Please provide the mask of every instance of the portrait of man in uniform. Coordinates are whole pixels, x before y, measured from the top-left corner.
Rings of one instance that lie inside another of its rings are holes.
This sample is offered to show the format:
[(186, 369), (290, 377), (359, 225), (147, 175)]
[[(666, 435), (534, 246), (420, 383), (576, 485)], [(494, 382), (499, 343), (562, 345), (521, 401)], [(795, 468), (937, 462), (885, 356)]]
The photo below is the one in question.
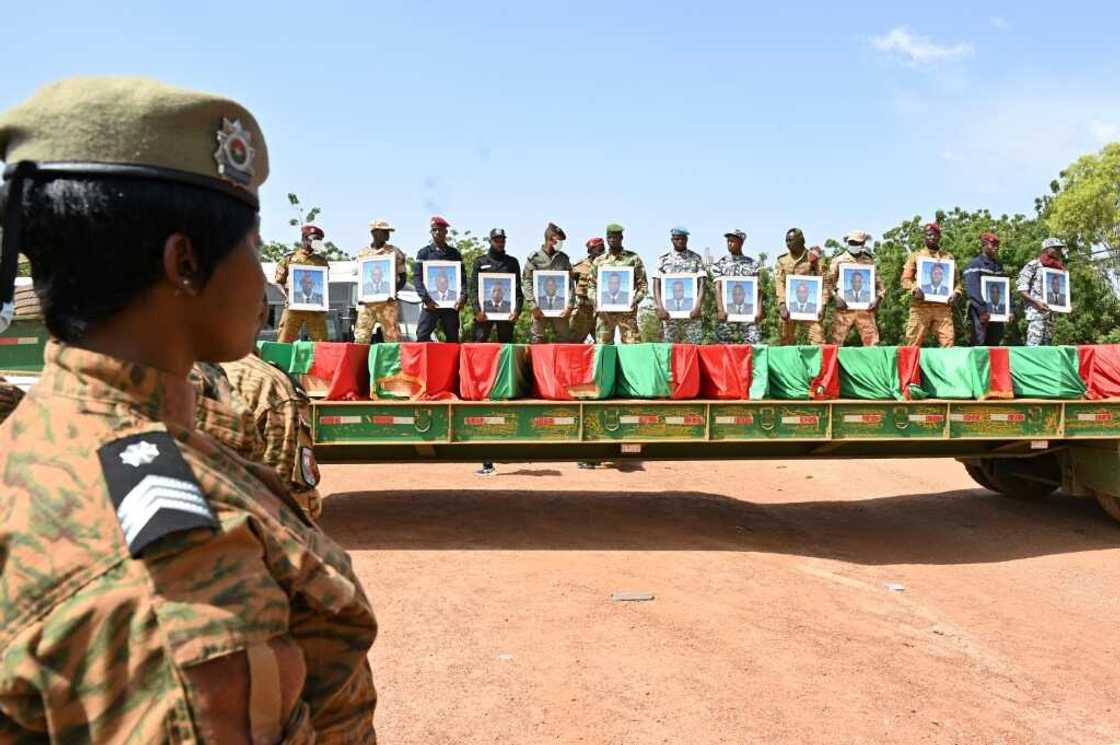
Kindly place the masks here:
[(1049, 309), (1056, 312), (1067, 313), (1071, 312), (1071, 304), (1068, 290), (1069, 286), (1069, 276), (1068, 271), (1043, 267), (1043, 282), (1045, 302)]
[(598, 310), (610, 312), (629, 312), (631, 308), (631, 299), (633, 292), (633, 267), (620, 267), (616, 266), (611, 268), (599, 267), (600, 273), (598, 287), (599, 295), (597, 304)]
[(431, 298), (438, 308), (455, 308), (459, 298), (459, 289), (461, 285), (461, 266), (460, 262), (438, 261), (423, 261), (424, 280)]
[(569, 272), (563, 271), (538, 270), (534, 272), (535, 294), (537, 306), (546, 317), (559, 317), (568, 304)]
[(989, 322), (1005, 323), (1010, 320), (1010, 310), (1008, 302), (1009, 294), (1009, 278), (1003, 277), (986, 276), (981, 278), (981, 295), (986, 303), (989, 316)]
[(814, 275), (791, 275), (786, 277), (787, 285), (787, 305), (791, 319), (815, 321), (819, 318), (823, 289), (822, 277)]
[(482, 299), (482, 309), (488, 320), (509, 320), (513, 312), (512, 304), (514, 276), (509, 274), (499, 273), (479, 274), (479, 295)]
[(685, 319), (689, 318), (695, 306), (697, 294), (697, 276), (690, 274), (665, 274), (660, 279), (662, 286), (662, 301), (664, 308), (669, 314), (670, 318)]
[(936, 259), (929, 257), (918, 258), (917, 269), (920, 288), (926, 301), (931, 302), (948, 303), (954, 292), (954, 262), (943, 259)]
[(840, 266), (840, 284), (843, 301), (849, 310), (864, 310), (869, 309), (874, 298), (874, 292), (875, 284), (873, 267), (854, 263), (850, 263)]
[(727, 320), (731, 322), (755, 322), (757, 313), (757, 283), (754, 278), (744, 277), (745, 278), (723, 279), (723, 301), (724, 309), (727, 314)]
[(391, 299), (395, 297), (395, 291), (396, 275), (394, 271), (394, 257), (388, 257), (363, 259), (359, 261), (360, 291), (359, 302), (377, 302)]
[(291, 271), (289, 281), (289, 307), (294, 310), (328, 311), (328, 299), (326, 291), (328, 267), (305, 265), (293, 265)]

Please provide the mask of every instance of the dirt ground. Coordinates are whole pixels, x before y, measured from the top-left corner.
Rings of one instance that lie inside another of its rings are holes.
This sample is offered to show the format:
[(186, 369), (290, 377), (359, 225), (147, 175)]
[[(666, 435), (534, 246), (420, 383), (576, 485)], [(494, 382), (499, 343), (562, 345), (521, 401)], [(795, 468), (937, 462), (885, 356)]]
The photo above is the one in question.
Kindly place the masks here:
[[(1059, 497), (1032, 503), (1000, 497), (976, 487), (956, 462), (935, 460), (836, 461), (644, 464), (582, 472), (570, 464), (500, 465), (497, 477), (478, 478), (470, 465), (325, 466), (326, 530), (350, 550), (382, 624), (372, 659), (380, 696), (376, 719), (382, 745), (461, 743), (1120, 743), (1120, 529), (1092, 502)], [(616, 591), (648, 591), (651, 602), (612, 602)]]

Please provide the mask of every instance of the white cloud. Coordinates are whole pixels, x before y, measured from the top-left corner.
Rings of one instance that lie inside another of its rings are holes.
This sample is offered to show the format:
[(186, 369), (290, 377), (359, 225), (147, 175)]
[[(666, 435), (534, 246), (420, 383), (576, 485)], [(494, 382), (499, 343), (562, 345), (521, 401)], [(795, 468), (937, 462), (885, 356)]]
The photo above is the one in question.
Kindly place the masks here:
[(1010, 24), (1006, 18), (999, 16), (990, 17), (990, 23), (993, 28), (1003, 31), (1010, 29)]
[(910, 65), (926, 65), (970, 56), (975, 52), (972, 44), (960, 42), (949, 46), (938, 44), (926, 37), (911, 33), (904, 25), (892, 29), (884, 35), (872, 37), (871, 41), (875, 48), (885, 53), (902, 56)]
[(1091, 120), (1089, 123), (1089, 130), (1095, 140), (1101, 144), (1105, 144), (1120, 140), (1120, 125), (1115, 122), (1109, 122), (1097, 120)]

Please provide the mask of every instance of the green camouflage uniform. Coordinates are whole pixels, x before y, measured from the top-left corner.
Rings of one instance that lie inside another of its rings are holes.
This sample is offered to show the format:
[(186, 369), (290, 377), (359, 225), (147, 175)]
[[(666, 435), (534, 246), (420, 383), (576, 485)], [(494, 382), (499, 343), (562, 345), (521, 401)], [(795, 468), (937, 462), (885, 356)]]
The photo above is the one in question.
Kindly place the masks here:
[[(730, 344), (759, 344), (761, 339), (758, 323), (748, 323), (724, 321), (717, 321), (714, 331), (714, 336), (717, 343)], [(760, 265), (753, 259), (743, 254), (737, 255), (728, 254), (712, 265), (711, 274), (714, 283), (723, 277), (759, 276)]]
[[(597, 299), (597, 290), (598, 270), (603, 267), (618, 266), (634, 267), (634, 297), (630, 299), (635, 307), (641, 303), (648, 291), (648, 282), (643, 262), (635, 252), (623, 249), (615, 256), (608, 250), (594, 261), (589, 280), (589, 297)], [(639, 343), (641, 340), (636, 310), (631, 312), (617, 312), (597, 313), (596, 338), (600, 344), (613, 344), (616, 328), (621, 329), (621, 340), (623, 344)]]
[[(1028, 323), (1027, 329), (1026, 346), (1044, 346), (1053, 344), (1056, 325), (1055, 314), (1049, 310), (1040, 310), (1029, 303), (1025, 303), (1024, 315)], [(1025, 264), (1019, 274), (1016, 286), (1016, 292), (1024, 292), (1034, 299), (1044, 303), (1045, 295), (1044, 291), (1042, 265), (1039, 259), (1035, 258)]]
[[(569, 257), (565, 252), (557, 250), (550, 254), (541, 248), (528, 257), (522, 271), (521, 281), (525, 309), (530, 312), (537, 306), (535, 281), (533, 275), (534, 271), (573, 271)], [(530, 343), (536, 344), (546, 341), (546, 330), (551, 329), (554, 342), (561, 343), (568, 342), (572, 317), (567, 318), (553, 317), (538, 318), (532, 317), (531, 322)], [(576, 308), (577, 302), (575, 295), (572, 291), (571, 275), (569, 275), (569, 285), (568, 290), (569, 308)], [(583, 342), (581, 338), (575, 341)]]
[(575, 289), (576, 308), (570, 319), (568, 339), (573, 343), (585, 343), (588, 336), (594, 332), (596, 324), (596, 319), (594, 297), (589, 291), (593, 272), (594, 260), (591, 256), (587, 256), (572, 266)]
[(290, 490), (294, 499), (311, 519), (318, 520), (322, 510), (322, 502), (316, 487), (319, 481), (319, 471), (314, 457), (309, 420), (309, 400), (306, 394), (288, 374), (253, 354), (241, 360), (222, 364), (230, 382), (254, 416), (256, 429), (263, 439), (264, 449), (260, 462), (273, 469)]
[[(703, 275), (699, 282), (706, 288), (706, 274), (702, 257), (698, 254), (686, 248), (680, 252), (674, 249), (659, 257), (658, 269), (661, 276), (670, 273), (686, 273)], [(669, 319), (662, 322), (662, 341), (674, 343), (703, 344), (703, 323), (702, 319)], [(667, 300), (666, 291), (663, 285), (661, 291), (661, 301), (663, 308)]]

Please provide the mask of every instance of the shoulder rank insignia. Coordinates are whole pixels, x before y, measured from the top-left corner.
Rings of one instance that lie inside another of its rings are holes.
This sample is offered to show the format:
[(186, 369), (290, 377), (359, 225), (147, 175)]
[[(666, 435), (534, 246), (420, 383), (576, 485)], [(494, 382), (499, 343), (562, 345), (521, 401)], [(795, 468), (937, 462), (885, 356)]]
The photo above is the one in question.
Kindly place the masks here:
[(191, 470), (183, 458), (172, 436), (165, 431), (155, 431), (122, 438), (100, 447), (98, 453), (104, 476), (131, 555), (137, 559), (147, 546), (170, 534), (201, 528), (217, 529), (218, 525)]

